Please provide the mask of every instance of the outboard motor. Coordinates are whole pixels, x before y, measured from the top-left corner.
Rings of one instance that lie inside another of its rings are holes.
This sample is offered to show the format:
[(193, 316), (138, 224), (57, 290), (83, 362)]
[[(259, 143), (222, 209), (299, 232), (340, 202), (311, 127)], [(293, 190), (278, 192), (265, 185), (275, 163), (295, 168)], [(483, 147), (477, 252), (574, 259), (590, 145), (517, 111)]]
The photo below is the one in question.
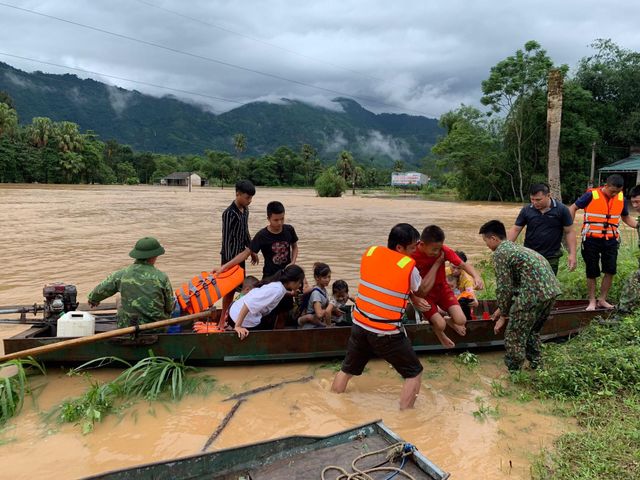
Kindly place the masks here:
[(44, 319), (50, 321), (56, 320), (63, 313), (76, 310), (79, 304), (77, 301), (77, 290), (75, 285), (70, 285), (62, 283), (53, 283), (44, 286), (43, 292), (44, 298)]

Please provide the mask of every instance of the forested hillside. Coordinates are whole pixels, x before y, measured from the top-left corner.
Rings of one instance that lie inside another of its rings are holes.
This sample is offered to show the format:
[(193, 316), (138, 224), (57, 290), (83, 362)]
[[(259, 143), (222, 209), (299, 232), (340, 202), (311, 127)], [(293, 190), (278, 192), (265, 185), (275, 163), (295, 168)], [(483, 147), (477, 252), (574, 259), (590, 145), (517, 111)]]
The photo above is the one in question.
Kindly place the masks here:
[(218, 115), (213, 114), (204, 107), (184, 102), (170, 96), (159, 98), (115, 87), (89, 79), (83, 80), (72, 74), (58, 75), (39, 72), (27, 73), (0, 62), (0, 90), (8, 93), (13, 100), (21, 125), (28, 125), (34, 117), (47, 117), (56, 122), (67, 121), (77, 124), (81, 131), (92, 130), (104, 140), (113, 139), (138, 151), (181, 154), (201, 153), (206, 150), (234, 151), (233, 136), (241, 132), (246, 138), (246, 155), (263, 155), (283, 145), (299, 150), (304, 143), (313, 146), (321, 160), (334, 160), (339, 151), (348, 150), (359, 160), (373, 165), (389, 167), (398, 159), (407, 165), (417, 166), (443, 132), (435, 119), (401, 114), (375, 114), (362, 108), (356, 101), (335, 98), (336, 109), (328, 109), (286, 99), (277, 104), (262, 102), (251, 103)]

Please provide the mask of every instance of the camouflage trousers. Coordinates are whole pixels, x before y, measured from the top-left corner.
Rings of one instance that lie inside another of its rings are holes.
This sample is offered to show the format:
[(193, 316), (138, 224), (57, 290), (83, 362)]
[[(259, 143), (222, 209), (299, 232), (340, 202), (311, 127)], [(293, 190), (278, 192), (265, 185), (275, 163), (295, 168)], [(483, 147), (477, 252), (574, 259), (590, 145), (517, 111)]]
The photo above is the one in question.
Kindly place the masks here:
[(505, 363), (510, 372), (519, 371), (526, 358), (533, 369), (538, 368), (541, 364), (540, 341), (539, 333), (547, 319), (556, 299), (552, 299), (531, 305), (522, 305), (515, 301), (510, 311), (505, 333)]
[(628, 277), (621, 293), (617, 308), (616, 317), (629, 314), (640, 307), (640, 267)]

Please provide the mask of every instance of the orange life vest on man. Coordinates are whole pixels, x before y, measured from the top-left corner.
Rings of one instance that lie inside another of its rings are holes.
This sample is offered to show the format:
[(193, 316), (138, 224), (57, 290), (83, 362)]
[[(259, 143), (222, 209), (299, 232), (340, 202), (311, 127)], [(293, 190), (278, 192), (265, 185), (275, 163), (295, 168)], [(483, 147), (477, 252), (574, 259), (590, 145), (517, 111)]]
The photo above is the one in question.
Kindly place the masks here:
[(588, 237), (609, 239), (613, 238), (618, 239), (619, 235), (618, 227), (624, 206), (624, 194), (620, 192), (612, 198), (608, 198), (603, 192), (601, 187), (590, 190), (592, 193), (592, 200), (584, 209), (584, 221), (582, 229), (582, 234), (583, 238)]
[(355, 323), (366, 329), (383, 333), (397, 331), (406, 307), (410, 292), (411, 273), (415, 265), (415, 260), (396, 251), (380, 246), (372, 246), (364, 254), (361, 261), (360, 274), (360, 281), (354, 309), (352, 313), (352, 318)]

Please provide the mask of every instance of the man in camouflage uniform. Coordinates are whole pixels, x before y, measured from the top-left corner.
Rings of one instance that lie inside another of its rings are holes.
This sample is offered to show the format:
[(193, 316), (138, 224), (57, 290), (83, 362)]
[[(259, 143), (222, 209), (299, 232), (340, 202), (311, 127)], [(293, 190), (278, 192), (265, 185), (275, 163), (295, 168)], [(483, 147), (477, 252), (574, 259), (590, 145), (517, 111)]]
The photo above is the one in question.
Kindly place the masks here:
[[(617, 308), (616, 317), (620, 317), (631, 313), (640, 307), (640, 255), (639, 257), (639, 268), (629, 276), (621, 293)], [(630, 202), (633, 208), (640, 213), (640, 185), (637, 185), (630, 190)], [(638, 246), (640, 250), (640, 217), (636, 217), (639, 224), (638, 229)]]
[(507, 240), (505, 227), (503, 223), (497, 220), (493, 220), (484, 224), (479, 231), (488, 247), (493, 251), (493, 260), (495, 268), (497, 309), (492, 316), (496, 322), (494, 329), (496, 335), (506, 324), (505, 337), (505, 364), (511, 373), (520, 370), (526, 357), (533, 369), (540, 367), (541, 359), (539, 333), (548, 317), (557, 297), (561, 292), (559, 284), (548, 261), (537, 252)]
[(121, 297), (121, 304), (118, 310), (118, 326), (123, 327), (162, 320), (170, 317), (174, 307), (175, 299), (168, 276), (154, 266), (158, 256), (164, 254), (165, 250), (155, 238), (145, 237), (138, 241), (129, 256), (136, 260), (133, 264), (115, 272), (110, 275), (89, 293), (88, 298), (89, 304), (93, 307), (97, 306), (101, 301), (120, 291)]

